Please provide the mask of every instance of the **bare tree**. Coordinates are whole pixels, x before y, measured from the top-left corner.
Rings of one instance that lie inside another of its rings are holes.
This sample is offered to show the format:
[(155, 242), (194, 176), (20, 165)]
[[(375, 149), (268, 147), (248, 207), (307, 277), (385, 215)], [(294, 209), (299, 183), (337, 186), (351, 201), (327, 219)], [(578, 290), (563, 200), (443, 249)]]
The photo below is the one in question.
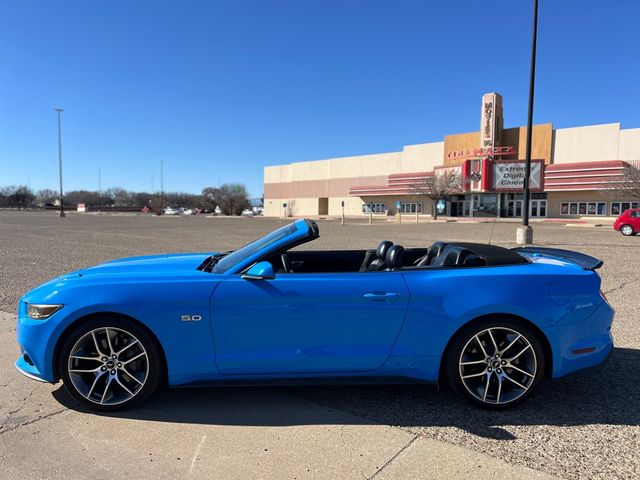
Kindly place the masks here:
[(619, 180), (608, 184), (603, 193), (608, 196), (618, 199), (623, 198), (629, 198), (640, 199), (640, 162), (637, 164), (629, 165), (625, 168), (621, 177)]
[(206, 187), (202, 192), (202, 196), (204, 200), (214, 206), (219, 207), (224, 215), (240, 215), (242, 211), (250, 206), (248, 199), (248, 194), (244, 185), (240, 184), (224, 184), (219, 187)]
[(0, 189), (0, 206), (22, 209), (31, 207), (35, 197), (32, 191), (27, 186), (9, 186)]
[(454, 169), (442, 168), (444, 169), (437, 169), (433, 175), (416, 182), (411, 187), (411, 191), (414, 195), (426, 197), (432, 201), (432, 217), (437, 220), (437, 203), (441, 200), (445, 200), (452, 195), (460, 192), (462, 187), (460, 174)]

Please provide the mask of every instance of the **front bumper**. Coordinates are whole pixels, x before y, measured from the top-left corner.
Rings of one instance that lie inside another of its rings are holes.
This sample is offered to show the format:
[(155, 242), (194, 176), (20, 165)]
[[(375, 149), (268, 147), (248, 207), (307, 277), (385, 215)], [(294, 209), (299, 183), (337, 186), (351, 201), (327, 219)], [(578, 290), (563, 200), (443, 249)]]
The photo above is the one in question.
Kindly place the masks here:
[(47, 380), (43, 379), (41, 374), (35, 366), (31, 365), (21, 356), (15, 363), (15, 367), (20, 373), (28, 378), (38, 381), (42, 382), (49, 383)]
[[(56, 383), (53, 365), (53, 356), (55, 341), (58, 337), (60, 329), (60, 321), (63, 316), (63, 311), (61, 310), (45, 320), (33, 320), (27, 316), (26, 303), (21, 301), (18, 308), (17, 331), (17, 340), (20, 347), (20, 356), (15, 365), (20, 372), (30, 378), (45, 382)], [(26, 358), (30, 359), (28, 363)]]

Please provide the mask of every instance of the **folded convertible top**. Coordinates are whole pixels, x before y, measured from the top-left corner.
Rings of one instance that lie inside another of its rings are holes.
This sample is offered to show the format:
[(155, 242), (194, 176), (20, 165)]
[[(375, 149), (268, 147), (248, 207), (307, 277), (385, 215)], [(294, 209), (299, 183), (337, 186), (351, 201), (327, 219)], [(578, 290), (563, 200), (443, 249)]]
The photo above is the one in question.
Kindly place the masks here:
[(447, 245), (464, 249), (469, 251), (485, 260), (487, 266), (493, 266), (514, 265), (527, 263), (529, 261), (522, 256), (511, 250), (503, 247), (493, 245), (476, 243), (470, 243), (454, 242)]

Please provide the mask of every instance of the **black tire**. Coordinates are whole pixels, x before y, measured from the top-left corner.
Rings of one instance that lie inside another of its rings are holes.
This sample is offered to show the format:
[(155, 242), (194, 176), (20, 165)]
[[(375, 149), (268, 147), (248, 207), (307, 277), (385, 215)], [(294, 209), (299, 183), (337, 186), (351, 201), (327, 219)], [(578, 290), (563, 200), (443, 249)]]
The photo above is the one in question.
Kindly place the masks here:
[(631, 236), (636, 235), (636, 233), (632, 226), (627, 224), (625, 224), (620, 227), (620, 232), (625, 236)]
[[(154, 393), (163, 382), (164, 364), (160, 347), (155, 339), (147, 331), (128, 319), (117, 317), (102, 316), (82, 321), (66, 339), (60, 351), (59, 360), (59, 371), (65, 388), (70, 395), (85, 407), (99, 411), (114, 411), (124, 409), (140, 403)], [(111, 353), (115, 355), (118, 351), (122, 352), (113, 359)], [(84, 372), (89, 368), (92, 372)]]
[[(527, 400), (533, 393), (544, 376), (546, 361), (542, 345), (537, 333), (523, 322), (508, 318), (503, 319), (498, 318), (479, 323), (474, 323), (464, 328), (454, 337), (445, 354), (443, 375), (454, 391), (473, 404), (490, 410), (501, 410), (513, 407)], [(493, 336), (498, 347), (497, 353), (490, 337)]]

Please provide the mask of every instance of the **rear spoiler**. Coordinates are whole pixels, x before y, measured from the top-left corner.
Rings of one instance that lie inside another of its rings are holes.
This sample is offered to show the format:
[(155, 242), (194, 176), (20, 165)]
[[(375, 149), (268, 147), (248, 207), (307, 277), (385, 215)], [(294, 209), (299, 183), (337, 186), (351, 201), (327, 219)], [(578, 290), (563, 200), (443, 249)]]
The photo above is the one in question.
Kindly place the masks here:
[(516, 253), (533, 254), (540, 254), (546, 256), (552, 257), (571, 262), (581, 267), (586, 270), (594, 271), (602, 266), (604, 262), (601, 260), (591, 256), (578, 252), (569, 250), (543, 247), (518, 247), (510, 249)]

